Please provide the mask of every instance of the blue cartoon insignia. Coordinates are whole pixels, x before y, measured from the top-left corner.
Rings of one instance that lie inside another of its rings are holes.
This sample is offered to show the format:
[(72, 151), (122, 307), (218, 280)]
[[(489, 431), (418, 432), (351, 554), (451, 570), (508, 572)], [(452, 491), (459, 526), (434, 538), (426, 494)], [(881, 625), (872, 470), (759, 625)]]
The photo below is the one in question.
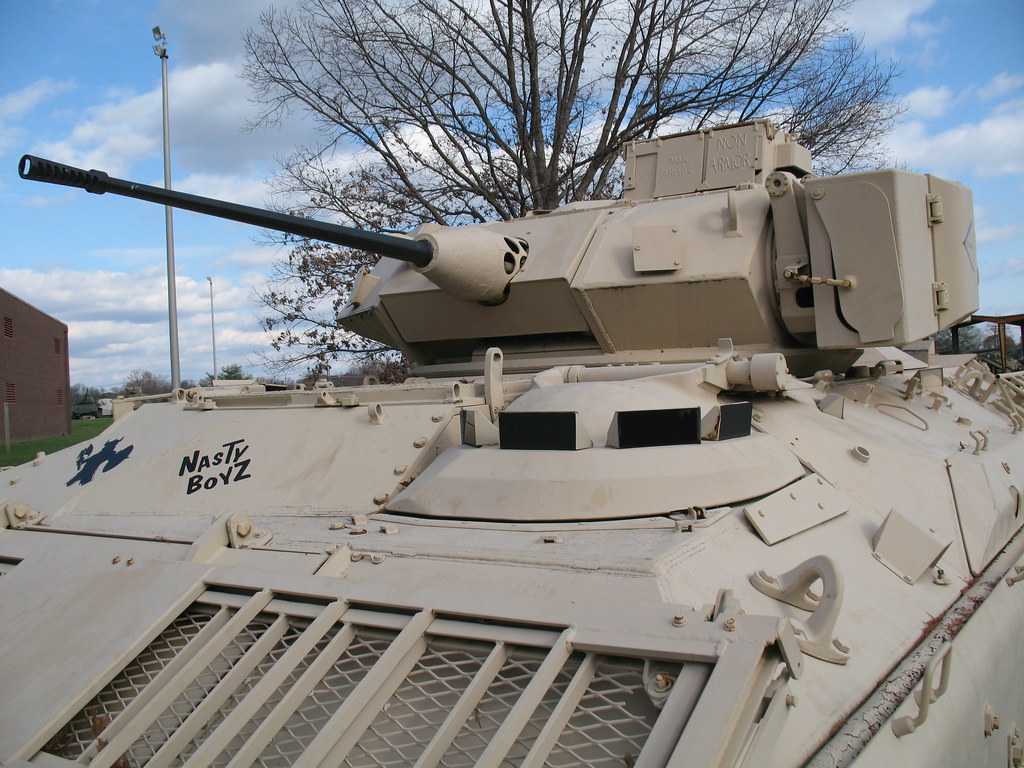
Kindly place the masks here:
[(119, 450), (116, 448), (123, 438), (108, 440), (100, 450), (94, 454), (94, 446), (90, 444), (80, 452), (76, 460), (78, 471), (65, 485), (70, 486), (77, 483), (84, 485), (92, 481), (97, 471), (103, 466), (102, 472), (106, 472), (116, 467), (129, 457), (134, 446), (129, 445)]

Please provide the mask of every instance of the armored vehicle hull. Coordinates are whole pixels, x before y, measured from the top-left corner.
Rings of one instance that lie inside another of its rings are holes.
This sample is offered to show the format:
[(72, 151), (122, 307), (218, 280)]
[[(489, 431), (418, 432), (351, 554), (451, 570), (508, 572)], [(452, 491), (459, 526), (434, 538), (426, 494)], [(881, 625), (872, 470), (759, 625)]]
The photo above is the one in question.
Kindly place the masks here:
[[(971, 281), (954, 280), (974, 263), (969, 194), (949, 182), (891, 172), (819, 182), (800, 170), (810, 159), (762, 122), (725, 131), (683, 135), (663, 157), (703, 156), (701, 169), (669, 173), (649, 144), (630, 148), (627, 198), (491, 226), (460, 255), (458, 237), (423, 230), (433, 256), (408, 266), (386, 260), (356, 288), (341, 322), (401, 347), (418, 365), (405, 384), (272, 392), (257, 382), (171, 392), (162, 402), (118, 400), (113, 424), (92, 442), (4, 471), (0, 547), (0, 766), (669, 766), (1020, 765), (1024, 712), (1024, 515), (1024, 378), (994, 375), (974, 362), (919, 361), (891, 346), (947, 326), (973, 311)], [(499, 269), (463, 281), (459, 259), (489, 261), (493, 243)], [(846, 241), (852, 204), (864, 225), (861, 250)], [(743, 137), (761, 142), (748, 158), (712, 150), (741, 147)], [(708, 337), (720, 319), (733, 323), (730, 334)]]

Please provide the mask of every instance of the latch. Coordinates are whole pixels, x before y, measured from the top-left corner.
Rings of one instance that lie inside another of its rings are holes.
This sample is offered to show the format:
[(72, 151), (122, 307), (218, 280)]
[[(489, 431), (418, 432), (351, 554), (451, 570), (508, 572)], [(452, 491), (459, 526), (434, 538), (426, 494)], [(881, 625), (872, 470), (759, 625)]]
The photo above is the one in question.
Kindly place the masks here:
[(937, 313), (950, 309), (948, 284), (944, 282), (934, 282), (932, 286), (933, 288), (933, 299), (934, 311)]

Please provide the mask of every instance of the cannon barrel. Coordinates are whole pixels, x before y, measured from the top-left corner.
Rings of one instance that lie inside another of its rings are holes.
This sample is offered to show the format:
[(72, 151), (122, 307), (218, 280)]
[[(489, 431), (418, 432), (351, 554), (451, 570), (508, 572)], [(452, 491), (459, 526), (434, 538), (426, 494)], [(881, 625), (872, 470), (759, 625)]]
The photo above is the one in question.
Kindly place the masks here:
[(88, 171), (27, 154), (20, 159), (19, 174), (22, 178), (81, 188), (91, 193), (100, 194), (107, 192), (214, 216), (382, 255), (408, 262), (419, 268), (427, 267), (433, 259), (433, 247), (430, 242), (371, 232), (181, 192), (137, 183), (111, 177), (107, 173), (93, 169)]

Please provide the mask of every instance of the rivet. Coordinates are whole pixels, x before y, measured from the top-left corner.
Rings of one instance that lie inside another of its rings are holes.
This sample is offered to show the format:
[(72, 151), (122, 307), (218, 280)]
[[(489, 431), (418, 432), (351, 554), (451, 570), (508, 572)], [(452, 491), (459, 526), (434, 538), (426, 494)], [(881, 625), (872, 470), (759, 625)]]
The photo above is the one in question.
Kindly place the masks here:
[(687, 621), (686, 617), (682, 615), (678, 615), (673, 618), (673, 625), (677, 627), (681, 627), (686, 625)]
[(755, 412), (752, 416), (753, 421), (759, 422), (762, 421), (763, 416), (759, 413)]
[(111, 562), (113, 564), (117, 564), (121, 561), (120, 557), (115, 555), (112, 559)]
[(431, 420), (436, 423), (441, 421), (445, 419), (445, 415), (442, 411), (442, 413), (436, 413), (432, 415)]
[(10, 485), (14, 485), (18, 483), (22, 479), (19, 477), (15, 477), (17, 478), (12, 478), (9, 482)]
[(824, 189), (820, 187), (817, 187), (812, 190), (811, 195), (813, 199), (818, 200), (822, 199), (826, 194)]
[(420, 448), (424, 447), (427, 443), (427, 438), (422, 436), (414, 441), (413, 446), (416, 448)]
[(389, 494), (385, 493), (374, 497), (373, 502), (378, 505), (381, 505), (387, 502), (389, 498)]
[(135, 564), (136, 560), (134, 557), (129, 557), (127, 561), (126, 562), (126, 566), (131, 566)]
[(408, 469), (408, 465), (399, 465), (394, 468), (393, 472), (396, 476), (400, 476), (404, 474)]

